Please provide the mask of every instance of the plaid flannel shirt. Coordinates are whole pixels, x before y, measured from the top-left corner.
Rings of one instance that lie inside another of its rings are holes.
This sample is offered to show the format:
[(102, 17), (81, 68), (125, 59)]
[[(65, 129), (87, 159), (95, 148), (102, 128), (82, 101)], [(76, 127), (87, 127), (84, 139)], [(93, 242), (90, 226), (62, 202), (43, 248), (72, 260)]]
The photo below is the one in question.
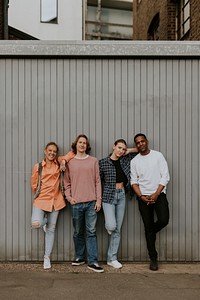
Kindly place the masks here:
[[(103, 189), (102, 202), (108, 203), (112, 204), (114, 200), (116, 185), (116, 169), (109, 156), (108, 157), (101, 159), (99, 162), (100, 173), (102, 184)], [(138, 153), (129, 153), (125, 156), (123, 156), (119, 158), (122, 169), (126, 176), (128, 181), (127, 186), (127, 188), (130, 184), (130, 162), (133, 157)]]

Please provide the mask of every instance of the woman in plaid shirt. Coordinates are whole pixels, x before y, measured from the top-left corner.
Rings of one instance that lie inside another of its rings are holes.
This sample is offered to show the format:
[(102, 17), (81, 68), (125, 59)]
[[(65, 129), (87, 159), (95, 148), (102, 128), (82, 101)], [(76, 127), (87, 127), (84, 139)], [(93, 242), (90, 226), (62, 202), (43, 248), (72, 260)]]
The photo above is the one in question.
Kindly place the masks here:
[(126, 141), (122, 139), (115, 140), (113, 147), (113, 151), (111, 155), (99, 161), (101, 181), (102, 181), (103, 191), (102, 202), (105, 219), (105, 227), (110, 237), (108, 252), (107, 257), (107, 264), (117, 269), (122, 268), (122, 264), (117, 260), (117, 256), (120, 240), (120, 233), (125, 211), (125, 189), (128, 187), (130, 179), (130, 162), (133, 157), (137, 154), (137, 148), (131, 148), (127, 149)]

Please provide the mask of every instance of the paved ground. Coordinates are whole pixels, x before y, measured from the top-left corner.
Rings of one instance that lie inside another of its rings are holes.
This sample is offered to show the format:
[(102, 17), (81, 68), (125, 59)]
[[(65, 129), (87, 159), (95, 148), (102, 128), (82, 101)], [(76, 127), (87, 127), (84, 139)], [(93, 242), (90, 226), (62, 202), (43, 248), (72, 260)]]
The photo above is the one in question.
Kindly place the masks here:
[(70, 263), (53, 264), (52, 270), (43, 270), (41, 263), (37, 264), (23, 263), (0, 263), (0, 299), (55, 299), (102, 300), (100, 299), (113, 300), (123, 299), (132, 300), (130, 299), (138, 300), (142, 299), (155, 300), (169, 300), (174, 299), (178, 300), (193, 299), (200, 299), (200, 263), (188, 264), (160, 264), (159, 271), (153, 272), (148, 269), (148, 264), (131, 263), (123, 264), (122, 270), (116, 270), (108, 266), (101, 264), (105, 269), (104, 273), (98, 274), (88, 270), (86, 265), (78, 267), (72, 267)]

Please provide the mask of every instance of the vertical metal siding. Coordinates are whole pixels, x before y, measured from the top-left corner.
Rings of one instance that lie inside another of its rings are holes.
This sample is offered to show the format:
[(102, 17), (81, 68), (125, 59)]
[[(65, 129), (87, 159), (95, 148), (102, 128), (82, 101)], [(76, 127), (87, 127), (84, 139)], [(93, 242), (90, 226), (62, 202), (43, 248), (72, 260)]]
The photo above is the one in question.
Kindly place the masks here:
[[(0, 191), (1, 206), (0, 217), (0, 260), (41, 260), (44, 252), (44, 236), (42, 231), (31, 230), (30, 223), (32, 204), (32, 195), (30, 187), (30, 178), (33, 165), (43, 159), (43, 150), (46, 143), (54, 139), (59, 145), (61, 154), (69, 150), (73, 139), (80, 133), (88, 134), (91, 142), (93, 155), (99, 158), (106, 156), (112, 149), (113, 142), (120, 137), (127, 139), (129, 147), (133, 145), (133, 137), (136, 132), (143, 132), (147, 134), (152, 148), (159, 150), (164, 154), (169, 164), (171, 179), (168, 190), (168, 196), (170, 208), (170, 224), (158, 236), (157, 242), (161, 261), (200, 261), (200, 247), (199, 162), (200, 130), (199, 117), (199, 88), (200, 84), (199, 59), (133, 59), (129, 58), (75, 59), (60, 58), (14, 59), (0, 59), (0, 128), (1, 142), (0, 146), (1, 160), (0, 166), (1, 170)], [(127, 201), (126, 213), (122, 231), (122, 239), (119, 258), (130, 261), (144, 261), (148, 259), (143, 227), (135, 198), (130, 196)], [(73, 231), (69, 205), (60, 213), (52, 259), (60, 261), (73, 259)], [(103, 213), (100, 212), (97, 226), (100, 260), (106, 260), (108, 237), (105, 231)]]
[(1, 154), (0, 159), (1, 176), (0, 185), (0, 199), (1, 207), (0, 228), (0, 248), (1, 258), (5, 260), (6, 254), (6, 200), (5, 202), (6, 195), (6, 187), (5, 182), (6, 178), (6, 153), (5, 149), (6, 149), (5, 143), (6, 137), (6, 107), (5, 100), (6, 96), (5, 91), (5, 60), (0, 60), (0, 88), (1, 92), (0, 111), (0, 138), (1, 136), (0, 151)]

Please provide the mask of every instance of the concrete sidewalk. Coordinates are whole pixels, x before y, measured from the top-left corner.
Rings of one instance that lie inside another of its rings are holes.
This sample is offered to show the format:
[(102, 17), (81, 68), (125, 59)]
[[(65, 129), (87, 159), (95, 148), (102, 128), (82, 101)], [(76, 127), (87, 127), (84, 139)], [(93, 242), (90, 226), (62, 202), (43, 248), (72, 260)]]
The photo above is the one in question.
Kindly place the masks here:
[(200, 299), (200, 263), (185, 264), (164, 263), (160, 263), (158, 271), (154, 272), (149, 270), (149, 264), (145, 263), (124, 263), (122, 270), (116, 270), (103, 263), (99, 265), (104, 266), (105, 272), (98, 274), (88, 269), (86, 265), (78, 267), (73, 267), (69, 263), (52, 263), (52, 270), (43, 270), (42, 263), (0, 263), (0, 299), (55, 299), (79, 299), (96, 300), (107, 299), (105, 300), (132, 299), (136, 300), (145, 299), (151, 300), (190, 299)]
[[(7, 272), (10, 271), (30, 271), (49, 272), (62, 273), (60, 272), (67, 273), (90, 273), (94, 274), (94, 272), (88, 269), (86, 264), (79, 266), (72, 266), (70, 262), (58, 263), (60, 262), (52, 262), (52, 268), (49, 270), (43, 270), (43, 262), (34, 263), (26, 262), (10, 262), (8, 263), (0, 262), (0, 272), (3, 271)], [(169, 263), (159, 262), (159, 270), (153, 273), (164, 274), (200, 274), (200, 262), (196, 263)], [(135, 263), (137, 262), (131, 263), (126, 263), (122, 262), (124, 268), (120, 269), (115, 269), (105, 264), (105, 262), (98, 263), (104, 268), (105, 273), (124, 274), (132, 274), (137, 273), (146, 274), (153, 274), (149, 269), (149, 263)]]

